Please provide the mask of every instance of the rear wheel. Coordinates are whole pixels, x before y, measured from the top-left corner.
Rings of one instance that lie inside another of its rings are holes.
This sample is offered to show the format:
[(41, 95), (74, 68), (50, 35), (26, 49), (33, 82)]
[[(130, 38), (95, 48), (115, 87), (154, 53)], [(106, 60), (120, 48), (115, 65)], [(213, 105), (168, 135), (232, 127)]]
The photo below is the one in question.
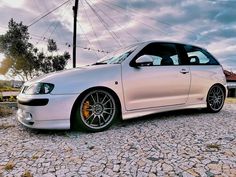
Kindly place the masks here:
[(78, 104), (76, 112), (76, 126), (78, 126), (85, 130), (92, 132), (96, 132), (105, 130), (111, 126), (113, 121), (117, 118), (118, 114), (118, 109), (116, 101), (112, 95), (108, 92), (103, 90), (94, 90), (89, 92), (83, 96), (82, 101)]
[(223, 89), (220, 85), (213, 85), (210, 89), (208, 93), (207, 100), (207, 110), (210, 112), (219, 112), (222, 108), (224, 104), (225, 98), (225, 93)]

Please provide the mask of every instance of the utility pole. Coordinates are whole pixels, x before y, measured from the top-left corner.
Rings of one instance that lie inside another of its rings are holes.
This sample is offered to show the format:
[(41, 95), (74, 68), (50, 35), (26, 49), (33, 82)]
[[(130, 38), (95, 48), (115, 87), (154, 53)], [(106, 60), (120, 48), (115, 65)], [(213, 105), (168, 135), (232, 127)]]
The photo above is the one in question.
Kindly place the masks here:
[(77, 21), (78, 5), (78, 1), (80, 0), (75, 0), (75, 4), (72, 9), (73, 9), (74, 15), (74, 20), (73, 35), (73, 68), (77, 67), (76, 66), (76, 44), (77, 28)]

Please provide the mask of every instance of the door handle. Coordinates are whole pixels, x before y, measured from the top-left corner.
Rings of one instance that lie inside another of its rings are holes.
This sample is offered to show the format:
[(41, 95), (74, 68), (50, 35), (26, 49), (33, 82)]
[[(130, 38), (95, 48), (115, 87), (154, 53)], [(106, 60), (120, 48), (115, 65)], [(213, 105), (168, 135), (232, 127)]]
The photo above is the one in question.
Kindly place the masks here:
[(189, 73), (189, 71), (185, 69), (181, 69), (180, 72), (180, 73), (184, 74)]

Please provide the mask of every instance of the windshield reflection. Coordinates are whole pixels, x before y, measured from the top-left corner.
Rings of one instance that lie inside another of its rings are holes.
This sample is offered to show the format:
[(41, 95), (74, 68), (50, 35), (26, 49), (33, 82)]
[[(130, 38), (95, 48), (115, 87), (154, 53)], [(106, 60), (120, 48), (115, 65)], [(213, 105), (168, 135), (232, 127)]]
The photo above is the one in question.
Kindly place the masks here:
[(115, 51), (107, 55), (101, 59), (96, 62), (97, 63), (91, 64), (93, 65), (110, 64), (119, 64), (123, 62), (132, 52), (136, 49), (137, 45), (133, 45), (125, 48), (123, 48), (117, 51)]

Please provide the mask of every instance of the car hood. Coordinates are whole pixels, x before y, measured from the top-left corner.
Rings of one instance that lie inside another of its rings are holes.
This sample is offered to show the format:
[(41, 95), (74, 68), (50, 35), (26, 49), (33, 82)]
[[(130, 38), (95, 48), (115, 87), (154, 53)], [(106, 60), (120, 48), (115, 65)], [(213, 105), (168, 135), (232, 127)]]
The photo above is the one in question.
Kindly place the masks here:
[(75, 68), (52, 73), (40, 76), (29, 81), (24, 84), (26, 85), (30, 85), (34, 83), (39, 82), (51, 83), (55, 85), (55, 89), (51, 92), (55, 94), (68, 93), (78, 93), (82, 86), (83, 87), (88, 87), (104, 85), (105, 82), (109, 82), (112, 78), (118, 80), (116, 79), (120, 80), (121, 72), (121, 65), (119, 64), (107, 64), (103, 65), (93, 65)]
[(46, 74), (44, 74), (40, 76), (34, 78), (26, 82), (25, 85), (30, 85), (37, 82), (46, 82), (46, 81), (48, 82), (56, 79), (59, 78), (70, 75), (78, 74), (82, 72), (84, 72), (82, 71), (88, 69), (88, 68), (86, 65), (85, 67), (81, 67), (70, 69), (54, 72)]

